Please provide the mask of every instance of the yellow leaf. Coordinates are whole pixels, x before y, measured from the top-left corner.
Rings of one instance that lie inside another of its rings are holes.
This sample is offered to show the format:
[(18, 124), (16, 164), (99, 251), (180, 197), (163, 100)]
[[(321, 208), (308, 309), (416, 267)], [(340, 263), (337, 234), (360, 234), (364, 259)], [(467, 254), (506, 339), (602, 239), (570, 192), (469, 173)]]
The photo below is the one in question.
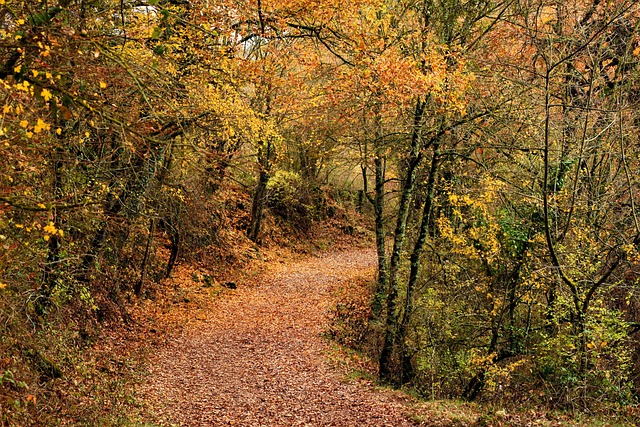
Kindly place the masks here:
[(8, 285), (5, 283), (0, 282), (0, 290), (5, 289)]
[(107, 86), (108, 85), (104, 82), (100, 82), (99, 84), (101, 89), (105, 89)]
[(53, 222), (49, 222), (44, 228), (44, 231), (49, 234), (55, 234), (57, 230)]
[(34, 131), (35, 133), (39, 133), (43, 130), (50, 130), (50, 124), (48, 124), (42, 120), (43, 119), (38, 118), (36, 126), (34, 127)]
[(44, 99), (44, 100), (48, 102), (52, 97), (52, 93), (47, 89), (43, 89), (41, 93), (41, 95)]
[(28, 126), (28, 121), (26, 120), (21, 120), (19, 123), (20, 127), (25, 128), (29, 127)]

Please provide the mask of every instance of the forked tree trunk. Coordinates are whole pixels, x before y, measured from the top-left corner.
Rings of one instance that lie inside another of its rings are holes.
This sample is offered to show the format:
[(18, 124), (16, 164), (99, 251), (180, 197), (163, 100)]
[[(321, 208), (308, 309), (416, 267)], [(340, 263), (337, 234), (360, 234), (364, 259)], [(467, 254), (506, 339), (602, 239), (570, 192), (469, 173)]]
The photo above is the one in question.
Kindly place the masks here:
[(404, 312), (399, 328), (398, 337), (401, 347), (401, 381), (405, 383), (410, 381), (412, 376), (411, 353), (405, 343), (413, 310), (414, 291), (419, 277), (420, 269), (420, 258), (424, 249), (431, 221), (431, 214), (435, 190), (435, 186), (439, 163), (440, 147), (439, 143), (435, 142), (427, 183), (427, 195), (423, 209), (419, 233), (414, 246), (410, 259), (410, 273), (406, 289)]
[(397, 325), (398, 315), (397, 311), (398, 297), (398, 278), (402, 252), (405, 239), (408, 215), (415, 184), (418, 166), (422, 158), (421, 150), (422, 146), (420, 135), (420, 126), (425, 105), (419, 99), (416, 103), (409, 158), (406, 167), (405, 178), (399, 203), (394, 234), (394, 241), (389, 271), (389, 279), (387, 301), (387, 314), (384, 343), (380, 357), (379, 372), (380, 379), (385, 382), (394, 382), (391, 366), (397, 335)]

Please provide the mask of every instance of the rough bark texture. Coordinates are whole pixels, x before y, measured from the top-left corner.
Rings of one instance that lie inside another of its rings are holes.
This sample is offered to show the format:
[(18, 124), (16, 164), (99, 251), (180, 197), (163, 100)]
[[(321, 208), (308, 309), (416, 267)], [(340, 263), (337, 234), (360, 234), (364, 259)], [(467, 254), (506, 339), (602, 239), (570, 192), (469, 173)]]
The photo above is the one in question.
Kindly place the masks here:
[(419, 277), (420, 269), (420, 258), (424, 248), (429, 230), (436, 178), (438, 172), (439, 156), (439, 144), (435, 143), (427, 183), (427, 187), (426, 191), (427, 195), (424, 206), (419, 233), (414, 246), (410, 259), (410, 274), (406, 289), (404, 313), (400, 325), (398, 333), (398, 338), (401, 344), (401, 355), (402, 365), (401, 380), (403, 383), (411, 380), (411, 375), (412, 369), (410, 360), (412, 355), (404, 343), (407, 334), (413, 308), (414, 289)]
[(391, 365), (396, 341), (398, 315), (397, 311), (398, 287), (398, 280), (400, 264), (406, 233), (408, 215), (416, 180), (417, 169), (422, 157), (421, 152), (421, 141), (419, 132), (423, 111), (423, 103), (418, 100), (416, 106), (409, 158), (407, 162), (402, 190), (397, 213), (393, 247), (389, 271), (389, 280), (387, 300), (387, 316), (384, 345), (380, 357), (380, 364), (379, 375), (381, 380), (388, 382), (394, 382)]

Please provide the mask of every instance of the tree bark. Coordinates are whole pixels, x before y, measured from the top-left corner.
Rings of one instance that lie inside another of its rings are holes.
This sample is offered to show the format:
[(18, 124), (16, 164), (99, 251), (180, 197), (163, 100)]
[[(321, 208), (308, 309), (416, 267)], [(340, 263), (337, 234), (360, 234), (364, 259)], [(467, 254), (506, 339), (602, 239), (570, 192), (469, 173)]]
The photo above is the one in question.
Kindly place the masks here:
[(138, 298), (141, 294), (142, 290), (147, 277), (148, 266), (151, 250), (153, 244), (153, 240), (155, 233), (156, 223), (156, 219), (151, 219), (149, 229), (149, 233), (141, 266), (141, 274), (139, 280), (134, 287), (134, 293)]
[[(368, 184), (367, 177), (367, 166), (361, 166), (364, 188), (364, 193), (372, 204), (374, 209), (375, 225), (375, 236), (378, 265), (377, 272), (378, 273), (374, 299), (372, 303), (372, 317), (375, 319), (381, 318), (383, 301), (386, 292), (388, 273), (386, 246), (386, 234), (384, 226), (385, 185), (386, 175), (386, 158), (383, 143), (383, 138), (381, 126), (381, 119), (379, 108), (376, 108), (374, 120), (375, 134), (374, 143), (375, 147), (374, 154), (374, 197), (369, 197), (367, 189)], [(365, 141), (364, 150), (364, 158), (368, 159), (368, 148)]]
[(251, 218), (250, 226), (247, 234), (250, 240), (257, 243), (260, 231), (264, 207), (266, 201), (267, 185), (270, 177), (268, 172), (264, 169), (260, 171), (258, 184), (257, 184), (252, 203)]
[(422, 158), (421, 152), (422, 144), (419, 132), (424, 110), (424, 103), (419, 99), (416, 103), (409, 158), (407, 163), (401, 196), (399, 203), (394, 234), (394, 241), (389, 270), (389, 286), (387, 298), (387, 314), (384, 345), (380, 356), (379, 375), (380, 379), (385, 382), (394, 382), (391, 366), (396, 340), (398, 315), (397, 311), (398, 297), (398, 279), (403, 247), (406, 235), (407, 220), (417, 174), (417, 168)]
[(179, 253), (180, 245), (180, 235), (179, 230), (172, 226), (175, 229), (172, 229), (169, 236), (171, 245), (170, 252), (170, 256), (168, 261), (165, 274), (165, 278), (169, 278), (174, 267)]
[[(47, 258), (44, 267), (43, 281), (38, 293), (38, 297), (35, 305), (36, 313), (40, 316), (44, 315), (50, 303), (50, 298), (58, 276), (57, 272), (61, 242), (59, 234), (52, 234), (49, 238), (47, 246)], [(53, 171), (54, 175), (53, 190), (53, 197), (56, 201), (62, 194), (62, 164), (60, 160), (61, 154), (59, 149), (56, 154), (56, 158), (53, 162)], [(59, 217), (55, 209), (52, 212), (52, 221), (55, 227), (59, 228)]]
[(401, 381), (404, 383), (410, 381), (411, 365), (410, 361), (411, 357), (405, 342), (413, 308), (414, 289), (419, 277), (420, 269), (420, 257), (424, 249), (431, 221), (431, 214), (434, 196), (436, 179), (438, 171), (439, 162), (440, 146), (438, 142), (435, 142), (427, 183), (426, 191), (427, 195), (423, 209), (420, 228), (410, 259), (410, 273), (406, 290), (404, 310), (403, 316), (399, 326), (398, 338), (401, 344), (401, 358), (402, 362), (401, 373)]

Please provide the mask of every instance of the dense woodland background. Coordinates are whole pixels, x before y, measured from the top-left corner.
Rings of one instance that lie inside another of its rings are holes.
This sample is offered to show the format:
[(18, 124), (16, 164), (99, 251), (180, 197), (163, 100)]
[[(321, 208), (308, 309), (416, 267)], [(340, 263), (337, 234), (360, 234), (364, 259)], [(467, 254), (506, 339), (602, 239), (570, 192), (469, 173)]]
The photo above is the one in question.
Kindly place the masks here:
[(148, 0), (138, 1), (74, 0), (34, 1), (0, 0), (0, 426), (28, 420), (38, 411), (36, 401), (55, 398), (54, 380), (70, 372), (105, 322), (130, 323), (129, 307), (155, 294), (179, 261), (230, 261), (239, 245), (271, 245), (309, 236), (320, 221), (335, 221), (337, 232), (361, 233), (362, 217), (370, 219), (378, 254), (378, 280), (366, 295), (347, 295), (334, 314), (333, 337), (380, 360), (380, 381), (413, 389), (423, 397), (476, 399), (609, 413), (629, 411), (640, 395), (640, 211), (640, 4), (633, 0), (356, 0), (344, 3), (331, 0)]

